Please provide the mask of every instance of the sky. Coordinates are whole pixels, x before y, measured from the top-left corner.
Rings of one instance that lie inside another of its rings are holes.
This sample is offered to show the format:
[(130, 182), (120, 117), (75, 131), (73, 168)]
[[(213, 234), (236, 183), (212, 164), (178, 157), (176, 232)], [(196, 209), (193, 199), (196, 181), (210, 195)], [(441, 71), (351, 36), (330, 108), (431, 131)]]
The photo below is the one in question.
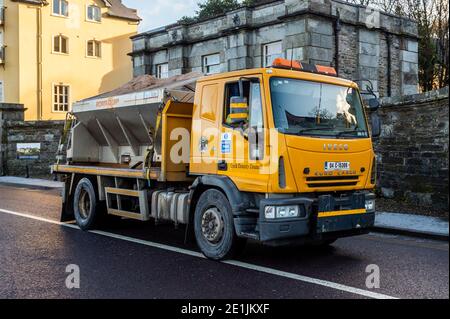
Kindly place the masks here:
[(169, 24), (174, 23), (182, 17), (185, 16), (192, 16), (198, 8), (197, 3), (200, 0), (121, 0), (127, 6), (138, 10), (138, 14), (142, 20), (138, 30), (142, 32), (157, 28)]

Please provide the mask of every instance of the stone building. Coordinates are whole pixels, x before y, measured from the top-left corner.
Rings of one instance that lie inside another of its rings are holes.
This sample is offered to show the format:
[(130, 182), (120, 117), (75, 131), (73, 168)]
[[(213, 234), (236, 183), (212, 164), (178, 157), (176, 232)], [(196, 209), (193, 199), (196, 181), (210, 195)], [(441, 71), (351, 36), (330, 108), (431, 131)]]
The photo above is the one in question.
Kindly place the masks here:
[(133, 36), (133, 51), (134, 75), (151, 74), (160, 78), (195, 71), (208, 74), (270, 65), (276, 57), (293, 58), (304, 62), (336, 66), (339, 76), (357, 81), (363, 79), (371, 80), (374, 89), (381, 96), (392, 96), (418, 93), (418, 37), (417, 24), (408, 18), (391, 15), (372, 9), (337, 0), (266, 0), (252, 6), (244, 6), (238, 9), (216, 17), (201, 21), (186, 23), (180, 22)]

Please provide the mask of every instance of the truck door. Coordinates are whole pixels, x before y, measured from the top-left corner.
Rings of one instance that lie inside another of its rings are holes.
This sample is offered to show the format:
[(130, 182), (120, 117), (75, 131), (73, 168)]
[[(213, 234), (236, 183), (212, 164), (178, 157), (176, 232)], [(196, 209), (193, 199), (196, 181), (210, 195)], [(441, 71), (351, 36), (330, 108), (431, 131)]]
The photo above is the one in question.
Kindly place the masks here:
[[(238, 78), (224, 84), (223, 114), (221, 125), (221, 134), (219, 142), (218, 167), (218, 174), (229, 176), (235, 183), (241, 191), (266, 192), (269, 174), (266, 172), (269, 166), (269, 158), (267, 150), (267, 144), (268, 136), (266, 131), (265, 108), (265, 102), (263, 92), (263, 84), (260, 76), (255, 76), (242, 79), (241, 85)], [(233, 113), (232, 106), (240, 112), (248, 112), (247, 120), (234, 124), (231, 118), (239, 118), (243, 116), (229, 116)], [(243, 103), (236, 105), (232, 105), (232, 101), (236, 101), (236, 96), (238, 101), (247, 101), (248, 107)]]
[(208, 83), (200, 87), (201, 93), (198, 100), (195, 102), (192, 127), (192, 133), (190, 171), (195, 174), (217, 174), (217, 153), (219, 133), (219, 122), (221, 117), (218, 111), (219, 91), (219, 83)]

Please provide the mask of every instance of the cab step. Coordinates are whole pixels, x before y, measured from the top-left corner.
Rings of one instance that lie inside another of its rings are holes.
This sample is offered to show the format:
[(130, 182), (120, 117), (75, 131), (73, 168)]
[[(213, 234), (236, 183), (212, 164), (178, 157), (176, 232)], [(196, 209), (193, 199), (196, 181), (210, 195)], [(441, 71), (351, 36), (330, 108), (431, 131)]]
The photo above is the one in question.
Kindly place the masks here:
[[(108, 214), (121, 217), (143, 221), (147, 221), (150, 219), (150, 215), (148, 201), (148, 194), (146, 190), (135, 190), (116, 188), (106, 187), (105, 190), (107, 209)], [(139, 211), (130, 211), (124, 210), (122, 205), (123, 197), (133, 197), (138, 199), (139, 205)], [(114, 206), (113, 198), (114, 196), (116, 200), (116, 204)]]
[(240, 237), (256, 240), (259, 240), (259, 233), (255, 232), (242, 232), (238, 234), (240, 235)]

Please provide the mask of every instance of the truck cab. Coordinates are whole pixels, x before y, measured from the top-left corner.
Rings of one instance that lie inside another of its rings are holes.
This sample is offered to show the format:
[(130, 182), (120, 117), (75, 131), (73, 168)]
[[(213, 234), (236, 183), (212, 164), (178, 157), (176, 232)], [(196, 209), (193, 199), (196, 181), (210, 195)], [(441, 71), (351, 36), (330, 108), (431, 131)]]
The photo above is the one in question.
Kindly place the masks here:
[[(317, 240), (329, 242), (339, 237), (367, 232), (374, 222), (374, 196), (371, 190), (375, 188), (376, 163), (363, 102), (357, 85), (353, 82), (335, 77), (332, 68), (325, 68), (325, 74), (314, 68), (314, 72), (305, 72), (298, 62), (295, 68), (279, 59), (272, 68), (242, 71), (209, 77), (199, 81), (193, 112), (193, 122), (199, 129), (192, 129), (190, 174), (220, 176), (231, 181), (240, 192), (252, 198), (256, 208), (253, 223), (246, 214), (240, 219), (238, 211), (235, 223), (238, 234), (251, 236), (269, 244), (280, 244), (284, 242)], [(231, 104), (234, 97), (241, 97), (241, 111), (249, 115), (243, 120), (230, 124), (226, 121), (232, 111)]]
[[(203, 77), (191, 77), (178, 84), (167, 81), (149, 91), (113, 97), (109, 96), (78, 103), (74, 107), (74, 122), (70, 126), (70, 140), (66, 164), (55, 164), (53, 173), (62, 175), (66, 185), (63, 197), (63, 219), (75, 218), (82, 229), (90, 229), (101, 212), (99, 208), (106, 206), (106, 214), (147, 221), (152, 219), (187, 225), (186, 232), (192, 232), (201, 251), (209, 258), (217, 260), (229, 258), (240, 251), (248, 238), (269, 245), (302, 244), (329, 245), (338, 238), (368, 233), (375, 220), (375, 205), (376, 161), (364, 102), (357, 84), (337, 77), (334, 68), (276, 59), (272, 67), (232, 72)], [(371, 121), (372, 132), (379, 131), (379, 122)], [(369, 107), (376, 109), (378, 104), (372, 99)]]

